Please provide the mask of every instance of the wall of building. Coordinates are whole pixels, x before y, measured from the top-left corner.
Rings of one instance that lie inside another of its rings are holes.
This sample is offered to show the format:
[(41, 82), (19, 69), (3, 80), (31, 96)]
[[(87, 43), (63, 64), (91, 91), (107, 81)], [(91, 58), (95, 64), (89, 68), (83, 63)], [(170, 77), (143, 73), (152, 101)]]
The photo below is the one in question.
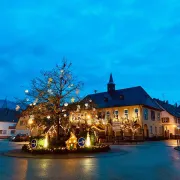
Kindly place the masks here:
[(176, 135), (177, 129), (177, 124), (178, 126), (176, 118), (170, 114), (166, 111), (162, 111), (161, 114), (161, 122), (162, 120), (162, 118), (169, 118), (169, 122), (162, 122), (163, 127), (164, 127), (164, 133), (166, 133), (165, 135), (169, 138), (170, 138), (170, 134), (174, 135), (172, 136)]
[(20, 117), (20, 118), (16, 126), (16, 134), (26, 134), (30, 135), (30, 130), (29, 130), (27, 125), (28, 125), (29, 116), (24, 116), (26, 117)]
[(11, 136), (15, 135), (15, 129), (16, 123), (10, 122), (4, 122), (0, 121), (0, 139), (7, 138)]
[[(141, 116), (141, 106), (137, 105), (133, 106), (129, 106), (119, 107), (108, 108), (102, 109), (98, 109), (99, 112), (103, 112), (107, 113), (108, 111), (110, 112), (110, 116), (113, 121), (117, 121), (116, 120), (114, 117), (114, 111), (118, 111), (118, 115), (119, 119), (124, 118), (126, 117), (125, 112), (125, 110), (128, 110), (128, 119), (133, 120), (133, 119), (137, 119), (137, 123), (141, 125), (142, 125)], [(135, 111), (135, 109), (138, 109), (138, 116), (137, 113)]]
[[(145, 107), (142, 107), (142, 113), (143, 125), (144, 133), (145, 137), (151, 137), (149, 138), (156, 136), (163, 136), (163, 127), (161, 121), (161, 115), (160, 111)], [(154, 111), (155, 118), (152, 118), (153, 114), (152, 116), (152, 111)]]

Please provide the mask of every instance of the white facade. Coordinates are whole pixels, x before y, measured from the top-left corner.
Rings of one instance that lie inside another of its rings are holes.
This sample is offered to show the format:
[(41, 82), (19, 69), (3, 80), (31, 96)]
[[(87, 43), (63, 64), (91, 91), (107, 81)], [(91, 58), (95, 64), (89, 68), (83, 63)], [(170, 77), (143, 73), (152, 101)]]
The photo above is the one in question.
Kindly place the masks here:
[(161, 112), (157, 110), (155, 110), (148, 108), (144, 107), (142, 108), (143, 120), (144, 136), (146, 137), (150, 137), (150, 138), (155, 136), (158, 137), (162, 137), (163, 135), (163, 128), (161, 120)]
[(0, 139), (5, 138), (7, 138), (11, 136), (15, 135), (16, 131), (15, 133), (15, 129), (16, 123), (12, 122), (6, 122), (0, 121)]
[(179, 123), (176, 117), (175, 117), (166, 111), (162, 111), (161, 114), (161, 120), (164, 128), (164, 132), (166, 137), (169, 138), (172, 136), (175, 136), (177, 133), (178, 135), (177, 128), (179, 125)]

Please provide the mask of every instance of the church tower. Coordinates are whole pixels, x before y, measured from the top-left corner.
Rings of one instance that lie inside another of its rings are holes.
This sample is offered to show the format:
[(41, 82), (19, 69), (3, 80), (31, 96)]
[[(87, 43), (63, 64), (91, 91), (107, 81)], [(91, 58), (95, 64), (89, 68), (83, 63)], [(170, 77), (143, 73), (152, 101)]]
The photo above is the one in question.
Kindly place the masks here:
[(111, 93), (115, 91), (115, 85), (113, 80), (112, 73), (110, 75), (109, 83), (107, 85), (107, 89), (108, 93)]

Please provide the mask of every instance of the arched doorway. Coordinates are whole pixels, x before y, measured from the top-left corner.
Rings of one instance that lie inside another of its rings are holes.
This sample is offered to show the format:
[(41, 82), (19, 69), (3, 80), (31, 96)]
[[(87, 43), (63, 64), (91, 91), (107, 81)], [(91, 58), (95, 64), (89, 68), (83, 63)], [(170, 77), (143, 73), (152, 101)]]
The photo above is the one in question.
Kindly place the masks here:
[(147, 124), (145, 124), (144, 127), (144, 136), (145, 140), (147, 138), (149, 138), (149, 132)]

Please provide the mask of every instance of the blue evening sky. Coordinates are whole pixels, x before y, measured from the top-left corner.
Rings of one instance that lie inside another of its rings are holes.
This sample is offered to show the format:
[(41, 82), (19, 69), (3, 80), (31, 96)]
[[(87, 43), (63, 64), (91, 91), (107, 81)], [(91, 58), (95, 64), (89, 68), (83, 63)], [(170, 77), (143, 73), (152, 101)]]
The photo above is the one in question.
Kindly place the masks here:
[(72, 61), (75, 73), (85, 84), (82, 94), (92, 93), (95, 89), (99, 91), (105, 91), (109, 75), (112, 71), (117, 89), (141, 85), (151, 96), (165, 100), (168, 99), (173, 103), (180, 101), (180, 0), (116, 0), (112, 1), (106, 0), (24, 0), (0, 0), (0, 15), (1, 19), (0, 28), (0, 100), (6, 97), (11, 100), (15, 97), (22, 96), (31, 79), (39, 75), (39, 70), (52, 68), (61, 60), (63, 56)]

